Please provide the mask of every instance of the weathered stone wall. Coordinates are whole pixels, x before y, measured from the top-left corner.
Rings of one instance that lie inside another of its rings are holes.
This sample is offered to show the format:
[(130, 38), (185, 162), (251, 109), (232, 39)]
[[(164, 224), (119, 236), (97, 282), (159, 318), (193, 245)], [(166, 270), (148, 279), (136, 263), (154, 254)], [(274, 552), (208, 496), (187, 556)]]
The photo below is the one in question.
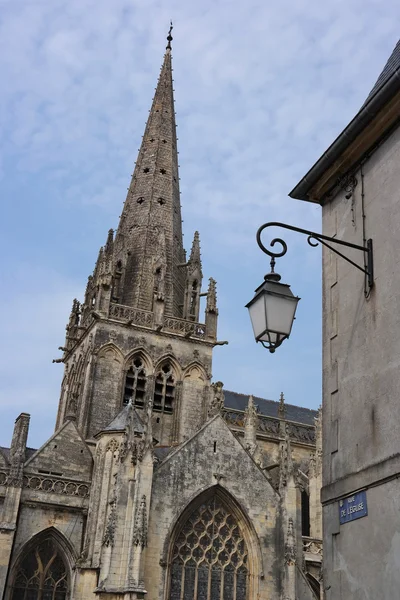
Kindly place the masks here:
[(146, 563), (145, 580), (149, 597), (162, 600), (167, 579), (169, 546), (173, 538), (175, 525), (182, 512), (200, 493), (217, 485), (233, 498), (242, 512), (240, 524), (246, 534), (252, 561), (253, 576), (251, 584), (251, 597), (263, 597), (279, 598), (283, 541), (278, 496), (265, 477), (246, 451), (229, 431), (223, 421), (218, 416), (205, 425), (201, 431), (174, 453), (155, 471), (150, 516), (148, 546), (146, 553)]
[(83, 481), (90, 481), (91, 477), (93, 461), (92, 455), (87, 445), (78, 432), (74, 423), (68, 420), (58, 432), (57, 432), (29, 459), (25, 465), (24, 472), (37, 473), (60, 476), (65, 478), (72, 477), (78, 478)]
[[(367, 299), (364, 295), (364, 275), (342, 259), (327, 250), (323, 254), (323, 320), (324, 334), (323, 357), (324, 412), (323, 431), (324, 446), (323, 489), (325, 540), (324, 557), (327, 600), (352, 597), (355, 593), (364, 598), (393, 598), (400, 585), (400, 571), (397, 567), (399, 534), (396, 515), (400, 508), (400, 490), (397, 482), (400, 471), (400, 457), (398, 443), (400, 432), (400, 404), (397, 397), (400, 384), (399, 358), (400, 354), (400, 280), (398, 274), (398, 258), (400, 250), (400, 129), (397, 129), (376, 149), (356, 173), (357, 184), (351, 197), (346, 199), (346, 191), (341, 191), (323, 207), (323, 232), (359, 245), (363, 245), (363, 223), (365, 214), (365, 238), (373, 238), (375, 285)], [(339, 527), (338, 519), (338, 499), (360, 489), (367, 489), (368, 517)], [(362, 253), (345, 249), (346, 254), (358, 264), (363, 265)], [(378, 482), (395, 477), (393, 482), (384, 485)], [(355, 539), (359, 550), (368, 548), (368, 553), (355, 551)], [(377, 564), (386, 566), (377, 570)], [(390, 585), (387, 579), (390, 568)]]
[[(125, 375), (130, 360), (136, 353), (144, 358), (146, 366), (146, 375), (153, 375), (165, 361), (170, 361), (173, 368), (176, 385), (184, 379), (185, 392), (181, 396), (174, 409), (179, 410), (179, 423), (175, 424), (170, 415), (154, 414), (154, 434), (161, 444), (168, 444), (174, 441), (174, 431), (180, 431), (180, 439), (184, 436), (188, 437), (204, 420), (204, 388), (209, 385), (211, 374), (211, 360), (212, 346), (199, 341), (143, 329), (114, 322), (99, 322), (94, 325), (91, 332), (93, 360), (81, 372), (82, 383), (77, 401), (78, 425), (81, 429), (83, 435), (91, 437), (109, 424), (122, 408)], [(68, 363), (77, 364), (81, 351), (77, 349), (75, 357), (71, 356)], [(89, 369), (91, 369), (91, 385), (84, 383)], [(73, 372), (73, 368), (69, 365), (69, 372)], [(68, 414), (66, 408), (62, 414)]]

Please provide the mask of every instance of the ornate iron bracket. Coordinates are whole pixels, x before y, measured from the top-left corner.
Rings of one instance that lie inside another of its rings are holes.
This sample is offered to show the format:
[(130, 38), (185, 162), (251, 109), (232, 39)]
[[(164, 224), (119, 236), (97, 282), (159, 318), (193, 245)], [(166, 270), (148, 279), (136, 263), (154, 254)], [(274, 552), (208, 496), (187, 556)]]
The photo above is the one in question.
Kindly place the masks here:
[[(366, 275), (369, 288), (373, 288), (373, 248), (372, 239), (368, 239), (365, 246), (360, 246), (335, 238), (329, 237), (325, 235), (278, 222), (269, 222), (262, 225), (257, 232), (257, 242), (261, 250), (272, 258), (273, 264), (276, 259), (285, 255), (287, 251), (287, 244), (282, 238), (274, 238), (269, 245), (273, 248), (277, 242), (282, 246), (281, 252), (273, 252), (265, 247), (261, 240), (261, 235), (264, 230), (269, 227), (279, 227), (307, 235), (308, 237), (307, 241), (311, 247), (316, 247), (319, 243), (325, 246), (361, 271)], [(327, 243), (328, 242), (358, 250), (364, 253), (365, 259), (364, 264), (364, 268), (359, 265)]]

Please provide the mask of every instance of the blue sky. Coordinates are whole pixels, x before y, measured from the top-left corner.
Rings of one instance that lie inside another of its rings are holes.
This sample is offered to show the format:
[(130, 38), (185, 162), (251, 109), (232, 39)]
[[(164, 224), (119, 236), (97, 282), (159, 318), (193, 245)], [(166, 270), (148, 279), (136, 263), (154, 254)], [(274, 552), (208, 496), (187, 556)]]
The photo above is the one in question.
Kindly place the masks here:
[(320, 231), (321, 215), (319, 207), (289, 199), (287, 194), (358, 110), (399, 38), (400, 3), (369, 0), (282, 0), (278, 3), (255, 0), (203, 0), (199, 2), (180, 0), (0, 0), (0, 130), (1, 266), (0, 445), (9, 444), (14, 419), (22, 410), (32, 415), (29, 444), (36, 448), (53, 432), (63, 365), (51, 364), (64, 340), (65, 328), (73, 297), (82, 298), (87, 279), (109, 228), (117, 225), (162, 61), (169, 20), (174, 19), (173, 57), (185, 244), (189, 250), (194, 229), (200, 230), (204, 275), (218, 279), (219, 338), (230, 343), (214, 350), (213, 380), (222, 380), (226, 388), (277, 400), (282, 390), (288, 402), (315, 408), (321, 403), (321, 275), (319, 250), (310, 249), (304, 237), (288, 234), (289, 252), (276, 267), (301, 300), (291, 338), (273, 356), (255, 343), (245, 306), (268, 269), (268, 262), (255, 243), (255, 231), (264, 221), (279, 220)]

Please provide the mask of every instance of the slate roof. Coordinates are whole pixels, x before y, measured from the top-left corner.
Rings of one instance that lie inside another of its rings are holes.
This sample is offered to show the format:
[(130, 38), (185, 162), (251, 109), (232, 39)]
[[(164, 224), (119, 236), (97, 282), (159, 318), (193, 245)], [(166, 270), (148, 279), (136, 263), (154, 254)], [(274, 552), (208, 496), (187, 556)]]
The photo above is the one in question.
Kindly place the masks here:
[[(27, 460), (37, 452), (37, 449), (35, 449), (27, 447), (25, 451), (25, 460)], [(10, 452), (10, 448), (6, 447), (0, 447), (0, 451), (9, 463)]]
[[(284, 417), (288, 420), (310, 425), (315, 425), (314, 420), (317, 417), (318, 411), (285, 403), (286, 412)], [(225, 407), (237, 410), (244, 411), (247, 407), (249, 395), (247, 395), (225, 390), (224, 391), (224, 403)], [(263, 415), (277, 418), (278, 412), (279, 402), (261, 398), (254, 396), (254, 402), (256, 406), (258, 406), (260, 413)]]
[(154, 448), (154, 453), (157, 459), (161, 462), (165, 459), (168, 454), (176, 447), (173, 446), (159, 446)]
[[(129, 416), (129, 412), (130, 406), (126, 405), (110, 423), (103, 431), (124, 431), (127, 425)], [(143, 423), (136, 409), (133, 409), (133, 415), (134, 431), (140, 433), (144, 433), (144, 428)]]
[(396, 45), (384, 68), (383, 69), (376, 82), (368, 96), (364, 104), (367, 104), (372, 97), (380, 90), (391, 77), (400, 67), (400, 39)]

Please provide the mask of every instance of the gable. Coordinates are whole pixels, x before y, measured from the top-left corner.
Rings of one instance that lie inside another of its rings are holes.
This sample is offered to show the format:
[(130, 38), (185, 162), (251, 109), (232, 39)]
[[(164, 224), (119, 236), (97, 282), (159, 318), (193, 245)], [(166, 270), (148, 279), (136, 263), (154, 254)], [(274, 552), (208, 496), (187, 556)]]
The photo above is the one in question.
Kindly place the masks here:
[(274, 503), (277, 496), (275, 491), (264, 474), (233, 434), (221, 417), (218, 415), (206, 423), (193, 437), (167, 456), (154, 473), (154, 485), (164, 490), (172, 486), (176, 488), (177, 493), (185, 496), (198, 493), (198, 491), (218, 484), (225, 488), (234, 496), (246, 502), (250, 488), (254, 494), (258, 493), (262, 495), (265, 503), (269, 500)]
[(86, 443), (80, 435), (73, 421), (67, 421), (38, 451), (25, 463), (25, 467), (30, 470), (40, 471), (65, 477), (72, 477), (81, 480), (90, 480), (91, 476), (93, 460), (92, 455)]

